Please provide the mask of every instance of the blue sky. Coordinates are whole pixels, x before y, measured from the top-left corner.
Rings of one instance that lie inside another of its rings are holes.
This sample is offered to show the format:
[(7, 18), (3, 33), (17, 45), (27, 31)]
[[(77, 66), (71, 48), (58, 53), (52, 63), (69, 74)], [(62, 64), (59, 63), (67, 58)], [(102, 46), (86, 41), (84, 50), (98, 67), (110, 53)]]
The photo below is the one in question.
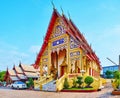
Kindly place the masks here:
[[(53, 8), (51, 2), (51, 0), (0, 0), (0, 70), (4, 70), (8, 67), (10, 69), (15, 65), (13, 64), (18, 65), (20, 61), (25, 64), (30, 64), (34, 63), (36, 58), (36, 54), (38, 53), (43, 42), (43, 35), (44, 37), (52, 14)], [(71, 18), (76, 25), (82, 33), (83, 33), (89, 44), (92, 44), (92, 48), (100, 59), (101, 63), (102, 66), (113, 65), (111, 62), (106, 59), (106, 57), (107, 57), (111, 58), (114, 62), (118, 63), (118, 56), (120, 53), (120, 43), (119, 45), (120, 40), (119, 35), (120, 37), (120, 11), (119, 13), (120, 5), (120, 1), (118, 0), (53, 0), (55, 6), (59, 13), (62, 13), (60, 6), (64, 10), (64, 14), (68, 17), (68, 11), (70, 14)]]

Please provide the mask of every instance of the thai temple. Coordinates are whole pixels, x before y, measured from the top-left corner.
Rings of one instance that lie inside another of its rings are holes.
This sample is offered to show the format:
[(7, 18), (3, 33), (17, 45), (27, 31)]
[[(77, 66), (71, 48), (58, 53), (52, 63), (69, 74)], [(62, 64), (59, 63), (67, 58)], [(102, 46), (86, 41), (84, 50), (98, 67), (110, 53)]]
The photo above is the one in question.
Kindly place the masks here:
[(100, 71), (101, 73), (101, 67), (99, 59), (88, 43), (83, 35), (76, 26), (70, 18), (68, 19), (62, 12), (62, 16), (54, 7), (51, 19), (42, 45), (40, 51), (37, 56), (34, 66), (35, 69), (40, 68), (40, 77), (39, 79), (34, 81), (34, 88), (37, 89), (47, 91), (61, 91), (63, 88), (63, 86), (65, 78), (67, 78), (70, 86), (72, 87), (72, 79), (78, 76), (82, 76), (84, 77), (89, 76), (93, 77), (94, 81), (92, 84), (92, 87), (97, 90), (98, 89), (100, 88), (101, 84)]
[(4, 78), (4, 80), (5, 80), (7, 85), (12, 83), (16, 81), (20, 81), (24, 82), (28, 81), (29, 78), (32, 78), (33, 80), (38, 79), (38, 78), (40, 74), (38, 70), (40, 70), (38, 69), (40, 68), (36, 69), (32, 66), (34, 65), (30, 65), (22, 64), (20, 62), (19, 66), (14, 65), (13, 68), (14, 69), (8, 69), (8, 67)]

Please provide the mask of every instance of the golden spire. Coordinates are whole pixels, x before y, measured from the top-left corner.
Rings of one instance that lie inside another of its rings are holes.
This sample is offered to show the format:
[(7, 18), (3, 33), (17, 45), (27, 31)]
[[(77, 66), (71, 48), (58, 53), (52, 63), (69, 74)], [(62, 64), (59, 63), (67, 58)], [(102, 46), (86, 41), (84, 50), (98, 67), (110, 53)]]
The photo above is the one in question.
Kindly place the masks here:
[(62, 7), (60, 7), (62, 12), (62, 15), (64, 15), (64, 11), (63, 11)]
[(53, 7), (54, 10), (55, 8), (55, 4), (54, 6), (53, 0), (51, 2), (51, 3)]
[(68, 15), (70, 21), (71, 19), (70, 14), (68, 10)]

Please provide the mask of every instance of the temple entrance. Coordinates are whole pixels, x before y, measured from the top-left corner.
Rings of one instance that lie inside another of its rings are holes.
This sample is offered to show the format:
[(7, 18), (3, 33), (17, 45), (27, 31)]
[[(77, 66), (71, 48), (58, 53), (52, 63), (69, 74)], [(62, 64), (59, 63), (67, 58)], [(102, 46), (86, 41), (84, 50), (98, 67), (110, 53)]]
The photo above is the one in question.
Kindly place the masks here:
[(65, 72), (66, 74), (67, 70), (67, 65), (63, 66), (61, 64), (61, 68), (59, 69), (61, 69), (60, 73), (60, 77), (64, 75)]
[(59, 52), (54, 51), (56, 52), (53, 53), (52, 51), (51, 56), (51, 62), (52, 66), (51, 64), (51, 69), (50, 73), (54, 74), (56, 78), (57, 77), (58, 78), (62, 76), (62, 74), (63, 76), (66, 71), (67, 73), (67, 69), (66, 58), (66, 49), (62, 49), (64, 50), (59, 50)]

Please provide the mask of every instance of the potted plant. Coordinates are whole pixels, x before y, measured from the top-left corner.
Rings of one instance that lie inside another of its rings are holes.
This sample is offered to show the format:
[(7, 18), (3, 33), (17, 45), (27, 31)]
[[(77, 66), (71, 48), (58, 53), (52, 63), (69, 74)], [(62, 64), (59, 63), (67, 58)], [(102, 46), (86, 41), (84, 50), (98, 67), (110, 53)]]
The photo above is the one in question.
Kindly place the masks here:
[(114, 90), (118, 90), (119, 89), (120, 91), (120, 71), (116, 71), (112, 74), (114, 75), (114, 80), (110, 81), (112, 82), (112, 87), (113, 85)]

